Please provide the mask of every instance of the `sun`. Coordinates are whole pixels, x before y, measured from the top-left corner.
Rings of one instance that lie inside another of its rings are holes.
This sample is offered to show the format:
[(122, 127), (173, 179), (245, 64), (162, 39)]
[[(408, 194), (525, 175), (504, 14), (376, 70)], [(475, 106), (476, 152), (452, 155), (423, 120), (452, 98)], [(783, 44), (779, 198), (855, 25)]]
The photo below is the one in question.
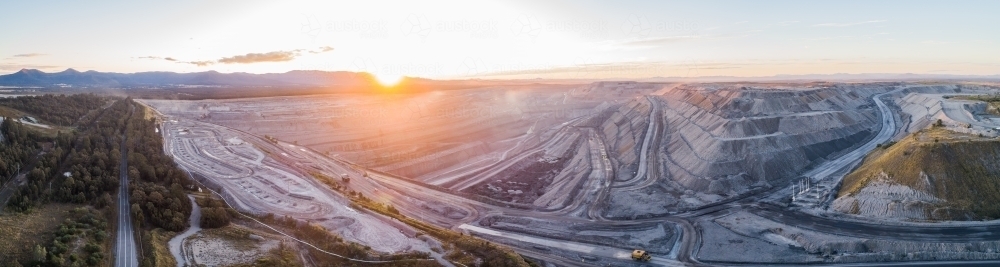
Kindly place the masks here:
[(389, 87), (397, 85), (404, 77), (403, 75), (395, 74), (374, 74), (375, 78), (380, 85), (384, 86)]

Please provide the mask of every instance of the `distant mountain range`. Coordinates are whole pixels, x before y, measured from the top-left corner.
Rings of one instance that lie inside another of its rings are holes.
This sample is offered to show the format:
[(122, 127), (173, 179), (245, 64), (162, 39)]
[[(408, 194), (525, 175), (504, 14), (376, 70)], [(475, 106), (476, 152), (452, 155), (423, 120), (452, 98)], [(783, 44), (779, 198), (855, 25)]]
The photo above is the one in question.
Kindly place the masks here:
[(369, 85), (373, 84), (374, 80), (371, 74), (341, 71), (330, 72), (326, 71), (291, 71), (283, 73), (254, 74), (248, 73), (221, 73), (214, 71), (187, 73), (160, 72), (117, 73), (90, 71), (82, 72), (71, 69), (54, 73), (48, 73), (33, 69), (23, 69), (18, 72), (6, 75), (0, 75), (0, 86), (37, 87), (156, 87), (189, 86), (199, 85), (204, 86), (336, 86)]
[[(228, 87), (336, 87), (371, 86), (376, 84), (374, 77), (370, 73), (361, 72), (298, 70), (281, 73), (254, 74), (248, 73), (221, 73), (214, 71), (188, 73), (158, 72), (118, 73), (90, 71), (80, 72), (71, 68), (60, 72), (48, 73), (33, 69), (23, 69), (15, 73), (0, 76), (0, 86), (15, 87), (157, 87), (176, 87), (199, 86)], [(706, 77), (657, 77), (635, 80), (642, 82), (709, 82), (802, 81), (806, 80), (817, 81), (908, 80), (964, 80), (975, 81), (979, 80), (1000, 81), (1000, 75), (974, 75), (865, 73), (867, 74), (839, 74), (780, 75), (759, 77), (714, 76)], [(460, 85), (469, 86), (495, 84), (498, 82), (506, 84), (531, 83), (586, 83), (596, 81), (589, 79), (531, 79), (509, 80), (486, 80), (474, 79), (455, 81), (434, 80), (407, 77), (406, 82), (412, 85)]]

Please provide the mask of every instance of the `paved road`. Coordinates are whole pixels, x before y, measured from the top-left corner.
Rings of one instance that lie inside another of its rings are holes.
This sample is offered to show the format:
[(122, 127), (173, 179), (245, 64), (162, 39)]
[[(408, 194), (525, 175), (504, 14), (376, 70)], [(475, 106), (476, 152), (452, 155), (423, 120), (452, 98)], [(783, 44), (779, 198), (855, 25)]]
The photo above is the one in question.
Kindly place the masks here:
[(870, 141), (847, 154), (837, 159), (826, 162), (803, 175), (811, 178), (815, 181), (825, 179), (838, 172), (844, 169), (852, 166), (859, 161), (879, 144), (887, 142), (896, 132), (896, 124), (892, 112), (881, 98), (884, 95), (896, 92), (894, 91), (875, 95), (873, 98), (878, 108), (881, 113), (882, 127), (879, 133)]
[[(640, 155), (639, 164), (636, 175), (629, 179), (618, 184), (614, 185), (614, 187), (622, 187), (631, 186), (625, 190), (631, 190), (643, 187), (644, 186), (633, 186), (637, 183), (644, 185), (649, 184), (645, 181), (650, 180), (655, 181), (655, 177), (643, 180), (647, 177), (648, 162), (647, 158), (649, 154), (650, 144), (656, 137), (658, 140), (657, 131), (657, 126), (660, 122), (658, 115), (660, 114), (659, 107), (655, 100), (652, 100), (650, 96), (645, 96), (646, 101), (650, 103), (651, 110), (648, 116), (647, 125), (645, 136), (640, 151)], [(657, 167), (655, 163), (651, 166)], [(655, 159), (655, 151), (654, 154), (653, 159)]]
[(118, 208), (119, 212), (118, 221), (118, 228), (116, 236), (115, 267), (138, 267), (138, 257), (133, 228), (128, 197), (129, 193), (128, 186), (127, 155), (126, 142), (126, 138), (123, 134), (121, 147), (120, 172), (120, 188), (118, 200)]
[(774, 221), (804, 229), (825, 233), (833, 233), (839, 235), (866, 238), (917, 241), (950, 242), (967, 242), (1000, 240), (1000, 225), (995, 224), (978, 226), (938, 225), (919, 226), (915, 225), (902, 225), (880, 224), (856, 221), (843, 220), (827, 217), (821, 217), (795, 211), (788, 210), (783, 207), (765, 204), (758, 208), (749, 208), (752, 213)]
[[(461, 224), (458, 228), (482, 234), (510, 239), (528, 243), (570, 251), (598, 257), (611, 258), (622, 260), (631, 260), (631, 250), (611, 247), (607, 246), (600, 246), (569, 241), (552, 239), (490, 229), (467, 224)], [(650, 264), (660, 266), (676, 266), (683, 265), (682, 262), (661, 257), (654, 257)]]

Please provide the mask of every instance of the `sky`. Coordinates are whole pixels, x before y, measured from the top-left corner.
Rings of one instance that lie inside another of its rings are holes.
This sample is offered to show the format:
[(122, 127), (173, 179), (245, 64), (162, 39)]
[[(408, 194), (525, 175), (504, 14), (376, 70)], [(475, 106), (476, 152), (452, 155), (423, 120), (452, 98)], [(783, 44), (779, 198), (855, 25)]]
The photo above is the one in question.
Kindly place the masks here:
[(986, 75), (1000, 75), (1000, 1), (590, 1), (534, 0), (316, 1), (0, 1), (0, 74), (12, 73), (27, 67), (49, 72), (69, 69), (124, 73), (154, 71), (195, 72), (203, 71), (269, 73), (297, 70), (366, 71), (381, 77), (415, 76), (431, 78), (623, 78), (733, 76), (747, 77), (804, 74), (865, 73), (900, 73)]

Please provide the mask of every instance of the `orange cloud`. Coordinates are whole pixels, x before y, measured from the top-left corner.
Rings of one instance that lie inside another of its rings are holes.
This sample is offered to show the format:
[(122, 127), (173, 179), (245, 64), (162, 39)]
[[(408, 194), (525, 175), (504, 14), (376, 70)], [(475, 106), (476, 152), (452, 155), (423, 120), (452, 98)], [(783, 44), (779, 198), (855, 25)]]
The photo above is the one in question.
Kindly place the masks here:
[(48, 54), (38, 53), (27, 53), (25, 54), (17, 54), (12, 56), (15, 57), (33, 57), (44, 56)]
[(260, 53), (251, 53), (229, 57), (225, 57), (218, 60), (218, 63), (231, 64), (245, 64), (263, 62), (280, 62), (293, 60), (298, 54), (292, 51), (274, 51), (276, 52)]
[(207, 66), (215, 64), (247, 64), (265, 62), (281, 62), (293, 60), (304, 52), (308, 52), (313, 54), (326, 53), (335, 49), (327, 45), (319, 48), (316, 50), (298, 49), (287, 51), (278, 51), (263, 53), (250, 53), (242, 55), (238, 55), (229, 57), (224, 57), (214, 61), (181, 61), (171, 57), (161, 57), (151, 56), (137, 57), (140, 59), (150, 59), (165, 60), (179, 63), (192, 64), (198, 66)]

